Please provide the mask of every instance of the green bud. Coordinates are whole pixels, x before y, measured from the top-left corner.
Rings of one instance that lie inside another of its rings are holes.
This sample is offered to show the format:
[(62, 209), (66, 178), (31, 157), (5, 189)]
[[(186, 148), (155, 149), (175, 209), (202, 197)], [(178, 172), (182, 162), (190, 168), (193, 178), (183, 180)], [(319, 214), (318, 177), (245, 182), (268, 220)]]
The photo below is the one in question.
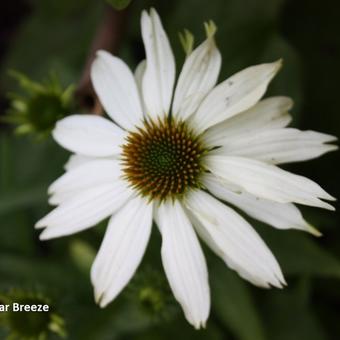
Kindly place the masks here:
[(126, 8), (131, 2), (131, 0), (107, 0), (105, 1), (115, 9), (118, 10), (122, 10)]
[[(188, 30), (184, 28), (184, 31), (179, 33), (179, 39), (183, 49), (187, 56), (193, 51), (194, 43), (194, 37), (192, 33)], [(210, 20), (206, 22), (205, 21), (204, 26), (207, 38), (208, 39), (213, 39), (217, 31), (217, 27), (215, 23), (211, 20)]]
[(177, 306), (174, 299), (168, 284), (163, 274), (149, 267), (139, 272), (128, 286), (127, 295), (130, 300), (138, 305), (142, 313), (148, 315), (151, 321), (159, 322), (171, 319), (177, 310)]
[[(8, 339), (17, 340), (30, 340), (37, 339), (42, 340), (47, 339), (50, 333), (53, 333), (58, 336), (64, 338), (66, 338), (65, 323), (62, 317), (56, 313), (55, 308), (51, 303), (51, 300), (39, 292), (31, 291), (27, 291), (16, 289), (14, 289), (6, 293), (0, 294), (0, 305), (9, 305), (8, 310), (0, 312), (0, 325), (8, 330)], [(14, 307), (14, 304), (21, 306), (25, 305), (32, 306), (48, 306), (48, 311), (13, 311)]]
[(179, 32), (179, 39), (182, 46), (187, 56), (192, 52), (194, 44), (194, 37), (192, 33), (188, 30), (186, 29), (185, 28), (183, 32)]
[(14, 94), (9, 94), (10, 103), (10, 107), (4, 119), (7, 122), (16, 126), (15, 131), (18, 134), (34, 134), (39, 137), (43, 137), (48, 135), (54, 127), (55, 123), (59, 120), (70, 114), (74, 111), (74, 104), (73, 100), (74, 86), (70, 85), (65, 89), (63, 89), (58, 78), (52, 73), (48, 80), (43, 83), (38, 83), (30, 79), (26, 76), (16, 71), (11, 71), (10, 75), (16, 79), (24, 95)]
[(215, 23), (211, 20), (208, 20), (210, 21), (204, 23), (205, 31), (206, 31), (206, 35), (208, 39), (214, 37), (217, 31), (217, 27)]

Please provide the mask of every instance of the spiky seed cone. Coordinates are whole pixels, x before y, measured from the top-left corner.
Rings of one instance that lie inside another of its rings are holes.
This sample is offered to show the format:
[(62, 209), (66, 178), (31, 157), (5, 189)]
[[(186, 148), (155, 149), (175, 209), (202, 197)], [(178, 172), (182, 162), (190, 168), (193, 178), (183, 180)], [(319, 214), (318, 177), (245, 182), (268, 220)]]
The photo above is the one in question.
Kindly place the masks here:
[(132, 132), (127, 136), (127, 141), (123, 146), (122, 158), (124, 175), (128, 182), (144, 196), (150, 197), (150, 200), (156, 199), (163, 200), (167, 198), (173, 198), (184, 194), (188, 188), (196, 188), (200, 187), (200, 176), (204, 170), (202, 163), (202, 158), (207, 151), (199, 137), (191, 130), (190, 130), (185, 122), (172, 119), (166, 119), (155, 122), (145, 121), (143, 128), (138, 128), (138, 132)]

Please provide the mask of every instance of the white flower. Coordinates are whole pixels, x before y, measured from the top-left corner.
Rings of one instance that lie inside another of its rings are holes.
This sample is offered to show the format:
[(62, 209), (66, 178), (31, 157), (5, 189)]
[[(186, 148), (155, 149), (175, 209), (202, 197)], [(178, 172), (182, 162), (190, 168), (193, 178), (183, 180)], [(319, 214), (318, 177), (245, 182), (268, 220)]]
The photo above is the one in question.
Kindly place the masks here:
[(282, 287), (285, 283), (281, 270), (274, 256), (253, 228), (230, 205), (244, 210), (246, 214), (279, 229), (295, 228), (319, 235), (317, 231), (305, 221), (294, 203), (331, 209), (334, 208), (323, 200), (334, 200), (319, 185), (306, 178), (280, 169), (277, 164), (306, 160), (317, 157), (337, 147), (326, 143), (334, 141), (336, 137), (316, 132), (286, 128), (291, 119), (288, 112), (293, 103), (288, 97), (273, 97), (261, 100), (269, 83), (281, 66), (281, 61), (249, 67), (216, 86), (221, 63), (221, 57), (214, 40), (214, 25), (207, 25), (207, 39), (187, 56), (173, 94), (175, 79), (175, 61), (169, 42), (156, 11), (151, 9), (150, 13), (142, 12), (141, 25), (146, 57), (133, 75), (124, 62), (104, 51), (99, 51), (92, 67), (92, 81), (97, 94), (107, 113), (113, 121), (94, 115), (74, 115), (59, 121), (53, 132), (54, 138), (60, 145), (74, 153), (66, 167), (66, 172), (49, 187), (50, 203), (59, 206), (37, 223), (36, 228), (45, 228), (41, 235), (42, 240), (72, 234), (90, 227), (111, 215), (103, 242), (92, 267), (91, 277), (97, 302), (103, 307), (112, 301), (128, 283), (140, 263), (150, 236), (153, 218), (162, 236), (161, 255), (166, 275), (175, 297), (181, 305), (188, 321), (197, 328), (204, 326), (209, 315), (210, 299), (207, 267), (197, 234), (233, 269), (247, 280), (260, 287)]

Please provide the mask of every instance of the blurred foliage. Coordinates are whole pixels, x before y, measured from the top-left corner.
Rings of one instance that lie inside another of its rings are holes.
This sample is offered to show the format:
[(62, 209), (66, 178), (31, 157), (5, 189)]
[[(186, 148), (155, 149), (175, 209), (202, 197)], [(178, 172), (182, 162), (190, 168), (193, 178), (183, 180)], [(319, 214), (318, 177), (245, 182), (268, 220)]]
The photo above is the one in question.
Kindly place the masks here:
[(164, 275), (163, 272), (152, 269), (150, 266), (147, 266), (137, 274), (128, 286), (127, 297), (134, 303), (138, 303), (142, 312), (150, 316), (150, 320), (156, 323), (161, 322), (165, 322), (172, 319), (173, 315), (178, 312), (178, 306), (174, 303), (174, 299), (172, 297), (172, 293)]
[(1, 325), (8, 329), (9, 335), (8, 339), (15, 340), (30, 340), (35, 339), (44, 340), (48, 339), (49, 334), (53, 333), (63, 338), (66, 338), (67, 334), (65, 330), (65, 323), (62, 317), (56, 313), (54, 304), (40, 292), (26, 291), (19, 289), (12, 289), (8, 292), (0, 294), (0, 300), (1, 304), (11, 305), (14, 303), (21, 305), (26, 305), (30, 306), (35, 305), (37, 309), (38, 307), (45, 308), (42, 306), (48, 306), (48, 311), (43, 313), (41, 312), (33, 312), (29, 313), (22, 311), (13, 312), (9, 310), (0, 314), (0, 325)]
[(108, 4), (110, 4), (114, 9), (119, 10), (125, 9), (131, 2), (131, 0), (106, 0)]
[[(76, 235), (47, 242), (40, 242), (33, 225), (48, 209), (46, 192), (48, 184), (62, 173), (68, 154), (49, 139), (39, 143), (28, 137), (15, 138), (9, 129), (3, 126), (0, 132), (0, 278), (0, 292), (19, 286), (26, 290), (33, 286), (51, 296), (65, 321), (69, 339), (99, 340), (116, 339), (158, 340), (178, 338), (182, 339), (293, 340), (331, 340), (339, 338), (340, 272), (340, 234), (336, 213), (303, 207), (305, 218), (323, 232), (324, 237), (316, 239), (297, 231), (279, 231), (251, 221), (278, 258), (289, 285), (283, 290), (262, 290), (252, 286), (225, 267), (219, 259), (206, 248), (212, 291), (212, 311), (206, 330), (195, 331), (186, 321), (169, 291), (160, 261), (160, 235), (154, 227), (151, 241), (141, 267), (129, 286), (108, 308), (102, 310), (95, 305), (89, 275), (91, 262), (101, 242), (106, 223)], [(340, 74), (340, 26), (338, 18), (340, 3), (330, 0), (320, 2), (304, 0), (201, 0), (169, 1), (139, 0), (129, 6), (129, 21), (120, 54), (133, 69), (144, 56), (140, 35), (139, 18), (141, 9), (153, 6), (160, 12), (174, 49), (179, 66), (185, 56), (178, 38), (178, 32), (188, 28), (195, 37), (196, 46), (205, 36), (203, 22), (212, 19), (218, 27), (216, 38), (223, 57), (222, 79), (249, 65), (284, 58), (284, 67), (269, 89), (269, 94), (290, 95), (296, 103), (293, 112), (295, 125), (301, 128), (319, 130), (339, 136), (338, 74)], [(8, 77), (6, 70), (17, 69), (34, 79), (45, 79), (52, 68), (60, 77), (62, 88), (78, 81), (95, 31), (101, 19), (105, 2), (88, 0), (71, 1), (31, 0), (32, 9), (13, 39), (1, 66), (0, 82), (3, 92), (19, 92), (18, 85)], [(340, 197), (337, 154), (329, 154), (320, 159), (287, 167), (295, 172), (307, 175), (318, 182), (334, 196)], [(170, 311), (165, 318), (154, 318), (160, 309)], [(0, 339), (5, 339), (7, 330), (0, 328)], [(148, 274), (150, 266), (154, 274)]]
[(16, 126), (14, 132), (21, 135), (26, 134), (32, 134), (39, 138), (48, 137), (54, 127), (56, 122), (75, 111), (74, 96), (74, 86), (70, 85), (65, 89), (63, 89), (56, 74), (51, 74), (47, 81), (40, 83), (33, 81), (23, 74), (12, 70), (10, 75), (17, 80), (20, 87), (24, 94), (9, 93), (10, 107), (6, 115), (3, 120)]

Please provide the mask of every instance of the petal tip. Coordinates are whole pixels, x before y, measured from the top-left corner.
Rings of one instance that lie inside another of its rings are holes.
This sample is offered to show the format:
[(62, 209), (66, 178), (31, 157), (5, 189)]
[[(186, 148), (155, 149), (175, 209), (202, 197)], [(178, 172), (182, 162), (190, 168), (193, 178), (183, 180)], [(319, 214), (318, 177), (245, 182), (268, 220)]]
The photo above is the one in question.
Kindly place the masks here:
[(96, 304), (101, 308), (103, 308), (102, 303), (103, 295), (104, 293), (98, 290), (94, 284), (95, 288), (94, 286), (94, 299)]
[(47, 229), (45, 229), (39, 236), (39, 240), (42, 241), (43, 241), (47, 240), (51, 238), (46, 232)]
[(307, 231), (311, 234), (316, 237), (320, 237), (324, 235), (318, 230), (318, 229), (313, 226), (309, 224), (307, 226)]
[(42, 218), (42, 219), (36, 222), (34, 226), (35, 229), (41, 229), (47, 227), (47, 224), (45, 222), (45, 218)]
[(143, 10), (141, 14), (141, 20), (142, 22), (149, 19), (149, 12), (148, 14), (147, 10)]
[(272, 63), (273, 67), (273, 73), (272, 71), (273, 76), (277, 74), (279, 72), (283, 65), (283, 59), (281, 58), (276, 61)]
[(151, 7), (149, 11), (150, 15), (155, 16), (159, 17), (157, 16), (159, 16), (158, 13), (154, 7)]
[(196, 329), (194, 330), (199, 330), (204, 329), (206, 328), (207, 318), (206, 316), (206, 318), (199, 320), (195, 320), (188, 318), (187, 319), (190, 324)]
[(97, 303), (101, 309), (104, 309), (112, 300), (110, 299), (109, 301), (105, 295), (105, 292), (103, 292), (99, 298), (98, 302)]
[(274, 62), (277, 66), (278, 67), (282, 67), (284, 59), (283, 61), (283, 58), (279, 58), (278, 60)]
[(329, 204), (326, 204), (322, 207), (330, 211), (334, 211), (337, 209), (335, 207)]
[(101, 49), (100, 49), (96, 51), (96, 56), (99, 57), (105, 54), (110, 53), (105, 50)]

